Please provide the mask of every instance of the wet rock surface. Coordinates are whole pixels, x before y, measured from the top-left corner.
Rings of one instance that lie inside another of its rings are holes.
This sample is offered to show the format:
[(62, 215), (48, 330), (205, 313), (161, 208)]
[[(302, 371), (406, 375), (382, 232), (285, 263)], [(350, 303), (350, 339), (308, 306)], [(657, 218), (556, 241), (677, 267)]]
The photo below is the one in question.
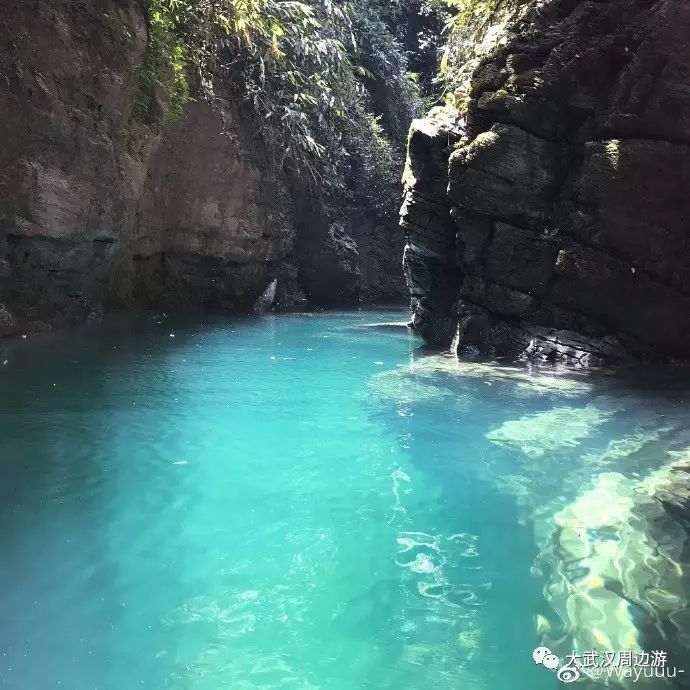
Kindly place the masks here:
[(483, 60), (475, 72), (465, 119), (415, 121), (410, 134), (406, 199), (402, 211), (402, 226), (407, 239), (405, 270), (413, 304), (415, 328), (432, 344), (465, 352), (558, 360), (587, 364), (631, 358), (687, 358), (690, 354), (690, 284), (689, 280), (690, 202), (686, 193), (690, 176), (688, 36), (690, 32), (690, 6), (678, 1), (617, 0), (609, 3), (555, 0), (533, 9), (513, 25), (506, 42)]

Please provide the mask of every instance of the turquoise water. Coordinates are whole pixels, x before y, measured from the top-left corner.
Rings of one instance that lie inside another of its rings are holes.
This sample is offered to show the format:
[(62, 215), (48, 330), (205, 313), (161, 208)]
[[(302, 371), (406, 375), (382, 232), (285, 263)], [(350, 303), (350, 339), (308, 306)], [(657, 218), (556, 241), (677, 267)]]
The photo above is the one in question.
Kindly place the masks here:
[(557, 687), (555, 675), (531, 661), (544, 625), (562, 635), (564, 624), (543, 592), (550, 578), (543, 554), (557, 511), (570, 504), (605, 471), (634, 483), (690, 446), (683, 381), (631, 385), (625, 377), (459, 365), (428, 352), (406, 331), (367, 327), (370, 323), (405, 319), (404, 313), (386, 311), (197, 321), (164, 317), (113, 320), (98, 326), (5, 344), (0, 369), (0, 686), (12, 688), (231, 690), (267, 689), (374, 690), (545, 690)]

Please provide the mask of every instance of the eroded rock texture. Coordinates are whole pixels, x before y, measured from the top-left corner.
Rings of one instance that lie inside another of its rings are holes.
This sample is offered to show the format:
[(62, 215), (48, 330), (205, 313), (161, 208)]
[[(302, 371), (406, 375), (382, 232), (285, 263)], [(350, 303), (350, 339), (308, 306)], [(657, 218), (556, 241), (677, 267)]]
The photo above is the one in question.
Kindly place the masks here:
[[(309, 192), (292, 183), (277, 167), (250, 124), (251, 120), (221, 93), (212, 106), (200, 99), (187, 105), (179, 122), (169, 121), (163, 97), (142, 117), (137, 108), (148, 41), (147, 3), (131, 0), (0, 0), (0, 334), (24, 333), (83, 320), (108, 306), (183, 307), (249, 311), (270, 282), (277, 278), (276, 306), (284, 309), (402, 298), (403, 283), (399, 262), (392, 266), (379, 242), (385, 231), (365, 217), (336, 218), (332, 209), (324, 210), (307, 229), (312, 242), (301, 256), (302, 208), (310, 204)], [(390, 276), (370, 276), (369, 266), (391, 271)]]
[[(134, 227), (137, 198), (145, 176), (139, 164), (119, 156), (114, 135), (126, 124), (135, 88), (135, 75), (146, 48), (146, 28), (142, 12), (132, 3), (105, 2), (102, 13), (79, 3), (11, 2), (0, 2), (0, 141), (0, 277), (3, 301), (14, 315), (13, 322), (19, 329), (53, 319), (64, 322), (85, 315), (100, 304), (111, 263), (120, 250), (122, 229)], [(120, 48), (119, 40), (126, 42), (127, 50)]]
[(290, 210), (290, 195), (284, 180), (265, 173), (270, 164), (258, 145), (248, 140), (240, 117), (226, 109), (214, 108), (203, 102), (188, 105), (183, 121), (166, 134), (149, 162), (147, 176), (139, 203), (138, 226), (126, 255), (130, 257), (138, 298), (153, 305), (184, 302), (194, 307), (246, 310), (274, 277), (279, 277), (282, 288), (291, 281), (282, 267), (293, 247), (295, 231)]
[(406, 235), (405, 268), (413, 303), (415, 328), (432, 343), (496, 355), (559, 358), (582, 363), (642, 355), (662, 358), (690, 356), (690, 80), (690, 5), (682, 0), (614, 0), (605, 3), (582, 0), (555, 0), (537, 5), (513, 26), (506, 42), (483, 61), (474, 73), (468, 113), (463, 121), (415, 121), (410, 136), (407, 191), (401, 222)]

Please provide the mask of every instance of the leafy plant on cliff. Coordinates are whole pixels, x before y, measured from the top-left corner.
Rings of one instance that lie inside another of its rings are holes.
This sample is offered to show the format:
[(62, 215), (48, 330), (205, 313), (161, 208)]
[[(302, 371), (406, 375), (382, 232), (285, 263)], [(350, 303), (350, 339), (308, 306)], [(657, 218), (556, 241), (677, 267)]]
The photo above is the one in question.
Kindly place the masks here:
[(152, 121), (159, 115), (157, 104), (165, 103), (167, 120), (175, 120), (192, 90), (197, 98), (230, 100), (249, 114), (278, 167), (288, 166), (298, 176), (336, 186), (341, 182), (332, 175), (360, 158), (360, 170), (375, 173), (377, 185), (384, 178), (394, 186), (399, 178), (402, 162), (389, 155), (393, 149), (402, 151), (409, 121), (420, 109), (419, 87), (408, 72), (406, 50), (394, 34), (406, 15), (409, 0), (346, 0), (338, 2), (319, 0), (152, 0), (149, 13), (149, 47), (142, 71), (138, 117)]
[(471, 75), (480, 58), (491, 50), (504, 36), (507, 23), (514, 15), (517, 10), (528, 4), (531, 0), (423, 0), (426, 6), (444, 15), (446, 40), (439, 68), (439, 80), (444, 89), (446, 103), (462, 110), (466, 103)]
[(138, 75), (138, 86), (134, 106), (134, 115), (135, 119), (149, 126), (156, 126), (161, 119), (167, 123), (175, 122), (181, 117), (184, 106), (190, 98), (188, 78), (186, 73), (187, 59), (187, 47), (177, 34), (174, 14), (170, 10), (170, 6), (166, 0), (152, 0), (149, 11), (149, 40), (143, 62)]

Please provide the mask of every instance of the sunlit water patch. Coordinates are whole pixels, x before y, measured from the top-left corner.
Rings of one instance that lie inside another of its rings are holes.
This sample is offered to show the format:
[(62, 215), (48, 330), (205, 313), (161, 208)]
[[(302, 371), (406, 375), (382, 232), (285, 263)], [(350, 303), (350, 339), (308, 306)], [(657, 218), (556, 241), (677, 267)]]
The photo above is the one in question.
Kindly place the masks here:
[(547, 643), (559, 654), (583, 647), (664, 644), (682, 654), (688, 639), (685, 532), (667, 517), (653, 493), (690, 446), (686, 382), (650, 377), (643, 384), (619, 375), (466, 363), (427, 353), (407, 330), (370, 325), (405, 319), (391, 311), (196, 321), (158, 317), (107, 321), (104, 325), (4, 344), (0, 372), (0, 542), (4, 559), (0, 574), (0, 685), (15, 689), (321, 690), (544, 690), (557, 687), (556, 674), (533, 663), (532, 650)]

